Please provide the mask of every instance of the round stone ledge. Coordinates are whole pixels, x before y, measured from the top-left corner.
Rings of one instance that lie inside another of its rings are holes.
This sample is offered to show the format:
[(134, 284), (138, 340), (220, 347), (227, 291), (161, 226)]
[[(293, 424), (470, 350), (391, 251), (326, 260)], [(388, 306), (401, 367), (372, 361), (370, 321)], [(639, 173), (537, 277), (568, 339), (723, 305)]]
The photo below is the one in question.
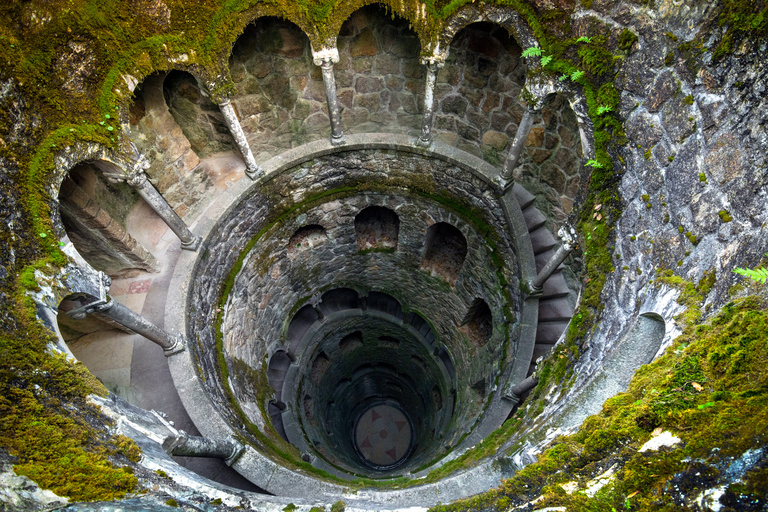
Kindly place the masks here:
[[(389, 150), (418, 154), (453, 164), (478, 178), (498, 195), (500, 191), (495, 186), (493, 180), (498, 173), (497, 169), (480, 159), (453, 147), (435, 143), (426, 149), (416, 145), (417, 138), (394, 134), (358, 134), (347, 136), (345, 145), (333, 146), (329, 140), (316, 141), (285, 152), (263, 163), (265, 175), (254, 182), (244, 179), (238, 181), (207, 209), (194, 227), (195, 233), (204, 237), (203, 245), (197, 253), (183, 252), (179, 257), (169, 288), (165, 324), (171, 330), (187, 331), (187, 312), (196, 306), (190, 302), (191, 279), (201, 256), (208, 250), (207, 241), (216, 230), (219, 219), (230, 215), (244, 199), (257, 190), (259, 186), (279, 173), (321, 156), (358, 150)], [(248, 447), (246, 453), (232, 466), (254, 483), (268, 492), (281, 496), (332, 501), (340, 499), (364, 509), (392, 508), (417, 505), (430, 506), (440, 501), (446, 502), (482, 492), (500, 483), (502, 474), (490, 458), (463, 472), (446, 477), (438, 482), (395, 490), (352, 490), (342, 485), (326, 482), (299, 471), (287, 469), (252, 447)], [(193, 351), (186, 350), (168, 358), (170, 370), (182, 402), (203, 435), (216, 438), (227, 437), (236, 432), (219, 413), (198, 377)], [(521, 277), (525, 279), (536, 275), (530, 241), (521, 209), (510, 188), (500, 199), (506, 221), (519, 261)], [(502, 377), (502, 381), (524, 377), (529, 361), (523, 361), (525, 352), (532, 352), (535, 337), (538, 302), (534, 299), (525, 301), (520, 324), (522, 330), (520, 342), (524, 346)], [(490, 409), (501, 407), (508, 412), (512, 406), (496, 392)], [(453, 449), (456, 456), (473, 445), (468, 442), (476, 436), (468, 436), (464, 443)], [(474, 430), (479, 434), (492, 431), (497, 427), (484, 422)], [(530, 343), (522, 342), (525, 337)]]

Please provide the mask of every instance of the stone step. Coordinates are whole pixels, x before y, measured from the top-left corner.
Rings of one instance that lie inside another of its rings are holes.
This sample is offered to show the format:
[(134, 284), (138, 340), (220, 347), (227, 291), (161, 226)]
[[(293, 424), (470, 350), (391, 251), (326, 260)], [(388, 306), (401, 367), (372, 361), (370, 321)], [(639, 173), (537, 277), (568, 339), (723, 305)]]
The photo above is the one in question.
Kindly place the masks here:
[(516, 198), (519, 204), (521, 209), (524, 210), (534, 202), (535, 196), (526, 190), (524, 187), (517, 183), (515, 183), (512, 188), (512, 191)]
[(540, 321), (537, 326), (536, 341), (537, 346), (539, 343), (548, 344), (552, 344), (556, 343), (562, 333), (568, 327), (569, 320), (558, 320), (554, 321)]
[(542, 356), (546, 356), (546, 355), (556, 344), (541, 344), (537, 343), (534, 348), (532, 360), (535, 364), (536, 359)]
[(546, 216), (542, 213), (536, 208), (532, 206), (523, 211), (523, 215), (529, 232), (531, 232), (541, 227), (545, 224), (546, 220)]
[(564, 274), (558, 271), (548, 278), (543, 285), (543, 291), (540, 297), (540, 302), (543, 300), (569, 296), (569, 289), (566, 282)]
[(557, 240), (553, 234), (547, 229), (543, 227), (541, 227), (529, 233), (534, 255), (537, 255), (553, 249), (557, 244)]
[(553, 321), (558, 320), (570, 320), (573, 313), (573, 309), (566, 296), (561, 298), (545, 299), (539, 301), (539, 314), (538, 318), (539, 322)]

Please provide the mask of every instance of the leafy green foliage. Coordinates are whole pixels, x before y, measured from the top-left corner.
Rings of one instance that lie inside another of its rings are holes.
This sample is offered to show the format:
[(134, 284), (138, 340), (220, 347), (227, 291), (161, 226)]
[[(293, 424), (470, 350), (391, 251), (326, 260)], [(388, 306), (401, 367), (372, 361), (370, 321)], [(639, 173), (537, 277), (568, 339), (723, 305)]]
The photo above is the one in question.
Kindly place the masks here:
[(525, 49), (522, 53), (522, 57), (527, 57), (525, 58), (540, 56), (542, 55), (542, 49), (539, 47), (530, 47)]
[(764, 284), (768, 283), (768, 267), (754, 269), (742, 268), (738, 267), (732, 271), (744, 276), (751, 278), (759, 283)]

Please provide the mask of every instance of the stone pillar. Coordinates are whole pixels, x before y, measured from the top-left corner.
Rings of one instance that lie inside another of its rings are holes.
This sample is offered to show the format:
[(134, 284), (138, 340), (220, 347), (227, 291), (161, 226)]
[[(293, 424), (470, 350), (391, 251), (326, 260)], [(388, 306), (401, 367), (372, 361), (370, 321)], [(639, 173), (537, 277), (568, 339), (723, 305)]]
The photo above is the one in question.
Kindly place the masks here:
[(200, 244), (202, 238), (194, 235), (183, 221), (151, 183), (144, 171), (151, 165), (144, 156), (140, 154), (134, 145), (134, 158), (133, 167), (127, 174), (105, 173), (105, 176), (112, 180), (124, 181), (137, 190), (139, 194), (179, 238), (183, 249), (196, 251)]
[(83, 305), (65, 313), (75, 319), (83, 319), (88, 314), (98, 314), (125, 327), (131, 331), (141, 335), (162, 347), (166, 357), (185, 350), (183, 336), (168, 333), (110, 297), (107, 294), (111, 280), (100, 272), (99, 274), (100, 286), (97, 297), (90, 293), (80, 295), (79, 302)]
[(245, 450), (244, 446), (233, 439), (215, 440), (209, 438), (197, 436), (185, 435), (173, 436), (166, 438), (162, 445), (164, 450), (170, 455), (193, 457), (210, 457), (224, 459), (225, 463), (229, 465), (233, 464)]
[(422, 127), (422, 132), (417, 144), (426, 147), (431, 143), (431, 132), (434, 121), (434, 92), (438, 69), (444, 66), (444, 60), (441, 62), (434, 58), (430, 58), (423, 61), (427, 66), (427, 71), (424, 104)]
[(339, 62), (339, 54), (337, 48), (327, 48), (313, 53), (313, 60), (314, 64), (321, 67), (326, 96), (328, 111), (331, 127), (331, 143), (334, 145), (339, 145), (344, 143), (343, 133), (341, 127), (340, 114), (333, 68), (334, 63)]
[(511, 184), (513, 180), (513, 172), (517, 165), (523, 148), (527, 139), (533, 123), (533, 114), (536, 111), (529, 106), (525, 111), (514, 138), (503, 168), (500, 175), (500, 181), (505, 188)]
[(538, 383), (538, 378), (535, 373), (515, 385), (507, 388), (503, 394), (503, 398), (504, 398), (518, 404), (521, 396), (535, 387)]
[(255, 160), (244, 132), (229, 98), (226, 98), (218, 105), (224, 118), (225, 123), (229, 129), (240, 152), (243, 157), (246, 164), (246, 175), (254, 181), (264, 174), (262, 170)]
[(541, 295), (543, 289), (543, 285), (576, 246), (575, 241), (575, 231), (571, 228), (561, 227), (558, 231), (558, 235), (563, 241), (563, 243), (534, 279), (528, 284), (531, 291), (531, 296)]

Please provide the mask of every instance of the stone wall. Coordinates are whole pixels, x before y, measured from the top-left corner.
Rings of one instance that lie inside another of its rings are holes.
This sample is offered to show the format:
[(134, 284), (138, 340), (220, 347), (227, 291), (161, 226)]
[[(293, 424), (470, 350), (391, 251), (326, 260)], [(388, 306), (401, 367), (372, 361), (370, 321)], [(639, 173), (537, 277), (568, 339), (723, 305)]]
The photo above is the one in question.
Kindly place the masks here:
[[(458, 32), (451, 43), (445, 65), (438, 73), (435, 95), (436, 102), (435, 139), (481, 157), (490, 163), (499, 167), (503, 166), (525, 108), (519, 96), (525, 83), (527, 67), (521, 57), (521, 48), (505, 29), (487, 22), (473, 23)], [(558, 94), (547, 98), (543, 108), (534, 114), (534, 123), (526, 142), (514, 178), (540, 198), (536, 206), (549, 217), (562, 219), (571, 212), (582, 182), (579, 177), (581, 153), (581, 142), (575, 115), (562, 95)]]
[[(498, 291), (501, 287), (492, 264), (489, 246), (468, 223), (433, 202), (416, 196), (384, 194), (363, 194), (322, 204), (296, 214), (296, 218), (266, 232), (245, 260), (242, 269), (236, 278), (225, 309), (224, 334), (224, 352), (229, 357), (237, 357), (256, 370), (261, 369), (263, 356), (278, 345), (303, 361), (310, 356), (311, 347), (296, 349), (286, 334), (291, 313), (306, 302), (315, 303), (321, 291), (333, 286), (345, 286), (361, 290), (363, 297), (369, 291), (385, 292), (399, 300), (405, 311), (414, 311), (430, 322), (437, 336), (434, 359), (441, 346), (446, 346), (457, 369), (456, 396), (456, 411), (451, 432), (446, 433), (443, 443), (450, 446), (469, 430), (487, 402), (492, 384), (500, 373), (504, 354), (513, 352), (514, 340), (506, 340), (504, 309), (508, 306)], [(466, 238), (469, 251), (458, 273), (456, 283), (449, 284), (444, 276), (423, 267), (428, 228), (439, 221), (457, 225)], [(384, 206), (398, 213), (400, 220), (398, 247), (394, 252), (358, 251), (354, 227), (354, 216), (370, 205)], [(493, 312), (493, 330), (490, 339), (481, 347), (459, 328), (473, 303), (478, 298), (485, 300)], [(289, 258), (288, 241), (300, 225), (323, 225), (327, 239)], [(314, 165), (312, 176), (323, 176), (329, 170)], [(471, 387), (480, 381), (490, 383), (482, 389)], [(243, 396), (248, 402), (256, 398)]]
[[(514, 356), (512, 346), (505, 351), (500, 347), (504, 322), (496, 278), (486, 266), (491, 259), (489, 250), (467, 222), (455, 214), (430, 206), (417, 196), (397, 209), (398, 204), (391, 199), (382, 201), (397, 211), (403, 223), (413, 223), (414, 229), (401, 224), (400, 246), (394, 254), (372, 253), (356, 255), (356, 269), (345, 270), (339, 266), (350, 249), (357, 254), (353, 217), (368, 203), (362, 195), (359, 203), (329, 202), (313, 211), (296, 212), (288, 223), (279, 225), (264, 234), (265, 246), (255, 246), (264, 259), (246, 259), (243, 269), (249, 269), (237, 278), (227, 306), (225, 325), (225, 345), (229, 357), (246, 362), (253, 369), (260, 370), (263, 356), (280, 339), (294, 305), (300, 304), (324, 285), (339, 280), (347, 280), (375, 288), (374, 278), (377, 267), (381, 268), (380, 290), (406, 298), (403, 302), (435, 323), (440, 339), (448, 345), (457, 368), (467, 370), (460, 378), (459, 397), (469, 413), (455, 431), (457, 437), (472, 426), (472, 418), (482, 406), (482, 400), (476, 403), (477, 391), (469, 388), (478, 381), (495, 382), (498, 365), (508, 364)], [(410, 183), (418, 188), (429, 187), (431, 194), (449, 194), (483, 213), (485, 235), (495, 239), (496, 251), (504, 255), (505, 267), (501, 270), (512, 291), (516, 290), (519, 282), (517, 264), (503, 211), (494, 198), (483, 193), (480, 180), (465, 171), (440, 161), (399, 153), (363, 151), (324, 157), (274, 177), (223, 220), (214, 237), (206, 242), (202, 258), (195, 271), (195, 286), (189, 294), (197, 310), (190, 312), (189, 337), (197, 342), (192, 346), (204, 375), (216, 376), (218, 362), (215, 354), (212, 328), (223, 283), (240, 250), (265, 224), (268, 212), (299, 202), (304, 198), (344, 186), (365, 187), (367, 183), (395, 186)], [(460, 276), (454, 289), (441, 277), (418, 271), (414, 275), (431, 288), (427, 299), (405, 293), (414, 283), (412, 277), (399, 285), (391, 280), (399, 275), (387, 258), (405, 258), (408, 267), (418, 268), (428, 224), (443, 220), (458, 225), (468, 238), (471, 249), (463, 270), (474, 268), (467, 263), (478, 265), (469, 276)], [(455, 327), (461, 323), (474, 300), (479, 297), (494, 307), (494, 340), (481, 347), (472, 344), (465, 334), (457, 333)], [(287, 242), (299, 227), (316, 224), (328, 228), (328, 240), (295, 255), (292, 263), (287, 256)], [(217, 379), (205, 377), (205, 385), (222, 413), (234, 426), (238, 424)], [(248, 414), (259, 414), (254, 394), (238, 396)], [(515, 322), (521, 306), (513, 293), (509, 309)], [(441, 302), (457, 293), (455, 304), (446, 308)], [(264, 419), (254, 415), (251, 420), (258, 425), (264, 425)], [(238, 308), (238, 322), (228, 310)], [(269, 288), (260, 288), (259, 280), (271, 283)], [(423, 217), (417, 205), (432, 213)], [(312, 255), (317, 251), (326, 256), (325, 261)]]
[(388, 13), (381, 5), (371, 5), (354, 12), (342, 26), (337, 39), (340, 61), (334, 67), (341, 113), (343, 130), (349, 133), (378, 132), (392, 132), (418, 135), (420, 128), (426, 72), (426, 67), (419, 62), (420, 44), (415, 33), (404, 18)]
[(246, 28), (235, 44), (229, 61), (230, 73), (235, 86), (233, 103), (257, 161), (263, 161), (289, 148), (330, 135), (330, 122), (328, 116), (323, 82), (319, 67), (313, 65), (309, 40), (299, 27), (290, 22), (266, 16), (257, 20)]

